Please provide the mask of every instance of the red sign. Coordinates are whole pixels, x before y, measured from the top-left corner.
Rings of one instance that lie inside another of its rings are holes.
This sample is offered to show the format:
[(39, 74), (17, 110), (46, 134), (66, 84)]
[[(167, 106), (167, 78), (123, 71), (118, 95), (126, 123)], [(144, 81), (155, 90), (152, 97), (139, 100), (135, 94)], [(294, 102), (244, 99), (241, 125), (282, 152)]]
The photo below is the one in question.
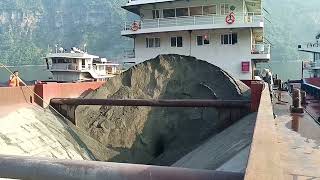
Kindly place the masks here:
[(244, 62), (242, 62), (242, 72), (250, 72), (250, 62), (248, 61)]

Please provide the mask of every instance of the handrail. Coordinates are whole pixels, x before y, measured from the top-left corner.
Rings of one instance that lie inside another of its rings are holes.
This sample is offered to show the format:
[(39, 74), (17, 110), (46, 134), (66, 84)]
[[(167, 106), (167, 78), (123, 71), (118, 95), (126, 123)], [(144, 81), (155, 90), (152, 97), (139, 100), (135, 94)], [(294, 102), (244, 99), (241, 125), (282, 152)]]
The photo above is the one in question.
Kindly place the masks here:
[[(140, 29), (158, 28), (167, 27), (181, 26), (192, 25), (216, 24), (220, 24), (225, 23), (225, 15), (199, 15), (195, 16), (188, 16), (174, 17), (164, 18), (150, 19), (136, 20), (133, 22), (138, 22), (140, 25)], [(236, 22), (245, 23), (250, 23), (259, 22), (263, 21), (263, 16), (261, 15), (257, 15), (254, 13), (249, 12), (247, 13), (237, 13), (236, 16)], [(132, 21), (131, 23), (125, 22), (124, 29), (125, 30), (131, 30)]]
[(225, 180), (229, 179), (238, 180), (243, 179), (244, 174), (240, 173), (224, 172), (205, 170), (199, 170), (156, 166), (113, 163), (107, 162), (87, 161), (65, 160), (59, 160), (39, 158), (15, 156), (0, 156), (0, 178), (24, 179), (41, 180), (43, 179), (50, 180), (64, 179), (75, 180), (81, 179), (86, 180), (98, 180), (102, 179), (113, 180), (162, 180), (166, 179), (185, 180), (210, 180), (214, 179), (221, 180)]
[(91, 99), (71, 98), (55, 98), (51, 100), (51, 104), (60, 105), (98, 105), (121, 106), (139, 106), (162, 107), (205, 107), (228, 108), (247, 108), (251, 106), (251, 101), (247, 100), (225, 100), (203, 99), (157, 99), (159, 100), (151, 99)]
[(271, 49), (271, 45), (269, 44), (263, 43), (259, 44), (260, 43), (256, 44), (253, 44), (252, 47), (252, 54), (270, 54)]
[(284, 171), (280, 163), (279, 143), (277, 139), (276, 126), (276, 122), (273, 116), (273, 107), (270, 96), (269, 88), (264, 88), (262, 92), (260, 105), (259, 107), (254, 133), (250, 150), (249, 158), (248, 163), (245, 174), (245, 180), (284, 180)]

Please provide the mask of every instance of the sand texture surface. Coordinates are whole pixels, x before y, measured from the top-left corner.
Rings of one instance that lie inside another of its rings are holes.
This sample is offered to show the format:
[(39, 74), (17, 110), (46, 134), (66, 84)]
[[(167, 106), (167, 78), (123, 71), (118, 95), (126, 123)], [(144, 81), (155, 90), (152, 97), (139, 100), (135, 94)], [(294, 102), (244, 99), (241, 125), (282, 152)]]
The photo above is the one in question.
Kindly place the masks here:
[[(76, 123), (79, 128), (85, 131), (92, 137), (111, 150), (117, 152), (117, 155), (113, 155), (104, 159), (108, 161), (163, 165), (170, 165), (172, 164), (204, 142), (209, 138), (222, 131), (241, 118), (234, 118), (233, 113), (239, 114), (243, 117), (249, 113), (246, 111), (232, 110), (228, 109), (204, 108), (166, 108), (132, 107), (90, 106), (79, 106), (76, 111)], [(206, 62), (191, 57), (176, 55), (161, 55), (153, 59), (146, 61), (131, 68), (120, 75), (113, 78), (106, 82), (102, 87), (86, 96), (85, 98), (142, 99), (211, 99), (234, 100), (249, 100), (251, 95), (249, 88), (241, 82), (231, 77), (228, 73), (217, 67)]]

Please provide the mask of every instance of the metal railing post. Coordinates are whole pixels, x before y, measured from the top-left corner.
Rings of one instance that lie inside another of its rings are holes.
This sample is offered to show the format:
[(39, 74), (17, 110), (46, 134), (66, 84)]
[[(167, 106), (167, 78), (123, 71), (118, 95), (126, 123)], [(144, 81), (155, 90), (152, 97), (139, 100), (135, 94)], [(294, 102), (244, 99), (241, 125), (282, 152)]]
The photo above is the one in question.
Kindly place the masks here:
[(246, 13), (243, 13), (243, 23), (247, 23), (246, 20)]
[(194, 25), (196, 25), (196, 16), (194, 16)]
[(255, 20), (255, 13), (253, 11), (252, 16), (252, 21), (254, 24)]
[(237, 180), (244, 179), (244, 174), (242, 173), (223, 172), (207, 170), (186, 169), (173, 167), (165, 167), (145, 165), (111, 163), (109, 162), (84, 161), (68, 160), (59, 160), (40, 158), (9, 156), (0, 156), (0, 173), (2, 178), (19, 179), (31, 179), (40, 180), (44, 179), (48, 180), (65, 179), (82, 179), (93, 180), (97, 179), (120, 180), (162, 180), (166, 179), (189, 180), (199, 179), (203, 180), (222, 179), (230, 179)]
[(158, 28), (160, 28), (160, 18), (158, 18)]

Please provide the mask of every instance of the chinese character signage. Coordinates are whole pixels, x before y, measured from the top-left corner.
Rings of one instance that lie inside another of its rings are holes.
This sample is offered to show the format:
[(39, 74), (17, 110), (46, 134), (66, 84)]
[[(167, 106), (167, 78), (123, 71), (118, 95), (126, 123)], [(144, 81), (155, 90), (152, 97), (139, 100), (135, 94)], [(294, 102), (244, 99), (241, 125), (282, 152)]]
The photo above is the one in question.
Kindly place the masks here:
[(242, 72), (246, 73), (250, 72), (250, 62), (248, 61), (244, 61), (246, 62), (242, 62)]

